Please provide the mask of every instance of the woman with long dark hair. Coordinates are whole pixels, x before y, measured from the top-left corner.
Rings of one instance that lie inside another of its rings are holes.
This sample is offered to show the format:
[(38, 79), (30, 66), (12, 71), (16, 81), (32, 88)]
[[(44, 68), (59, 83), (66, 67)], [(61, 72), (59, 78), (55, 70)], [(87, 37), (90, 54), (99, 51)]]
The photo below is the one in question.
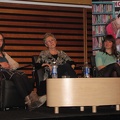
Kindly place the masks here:
[(97, 52), (96, 56), (95, 57), (96, 65), (98, 69), (99, 73), (99, 76), (102, 77), (114, 77), (114, 74), (112, 73), (116, 73), (117, 77), (120, 77), (120, 63), (117, 63), (117, 57), (119, 57), (120, 56), (116, 49), (116, 45), (114, 37), (111, 35), (107, 35), (104, 40), (103, 45), (101, 51)]
[(6, 80), (12, 80), (21, 96), (25, 101), (25, 104), (27, 104), (28, 108), (30, 111), (41, 106), (46, 100), (46, 96), (42, 96), (40, 97), (36, 94), (37, 93), (33, 91), (33, 86), (31, 82), (29, 80), (27, 76), (24, 72), (18, 71), (17, 68), (19, 67), (19, 63), (18, 63), (13, 59), (5, 52), (4, 53), (5, 42), (4, 37), (0, 32), (0, 63), (1, 69), (0, 73), (1, 71), (3, 76)]

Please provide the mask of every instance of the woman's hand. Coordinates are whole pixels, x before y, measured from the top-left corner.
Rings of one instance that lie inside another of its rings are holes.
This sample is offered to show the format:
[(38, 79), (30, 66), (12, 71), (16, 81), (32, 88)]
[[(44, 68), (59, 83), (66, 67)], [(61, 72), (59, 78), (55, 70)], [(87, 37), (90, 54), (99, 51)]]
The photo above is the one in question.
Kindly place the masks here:
[(119, 65), (120, 67), (120, 63), (116, 63)]
[(106, 67), (104, 66), (98, 66), (98, 70), (100, 70)]
[(52, 66), (49, 64), (47, 63), (42, 64), (43, 67), (46, 66), (50, 67), (49, 68), (51, 72), (52, 70)]
[(75, 65), (74, 64), (70, 66), (73, 67), (71, 68), (75, 69)]
[(1, 62), (0, 64), (2, 68), (9, 69), (10, 69), (10, 65), (6, 62)]

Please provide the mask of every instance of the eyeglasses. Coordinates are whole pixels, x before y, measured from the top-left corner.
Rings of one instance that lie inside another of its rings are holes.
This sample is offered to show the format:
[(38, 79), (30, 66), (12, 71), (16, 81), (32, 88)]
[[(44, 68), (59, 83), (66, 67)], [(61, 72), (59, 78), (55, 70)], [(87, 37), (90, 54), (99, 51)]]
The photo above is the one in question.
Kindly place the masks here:
[(52, 40), (45, 41), (45, 43), (50, 43), (56, 40), (54, 39), (50, 39)]

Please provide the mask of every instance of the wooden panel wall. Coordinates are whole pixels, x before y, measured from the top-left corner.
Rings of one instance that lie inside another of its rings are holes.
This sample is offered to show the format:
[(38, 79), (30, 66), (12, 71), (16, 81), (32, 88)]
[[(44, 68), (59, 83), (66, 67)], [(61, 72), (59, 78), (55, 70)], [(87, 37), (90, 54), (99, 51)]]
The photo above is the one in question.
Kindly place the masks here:
[[(5, 37), (6, 41), (6, 45), (5, 49), (7, 53), (11, 55), (14, 59), (20, 63), (20, 66), (24, 66), (30, 64), (31, 64), (32, 61), (31, 56), (35, 55), (39, 55), (40, 51), (46, 49), (43, 42), (43, 36), (46, 32), (50, 32), (54, 34), (56, 36), (58, 43), (57, 47), (61, 50), (64, 50), (77, 64), (76, 72), (80, 75), (81, 73), (79, 66), (82, 66), (85, 58), (84, 47), (87, 44), (84, 41), (88, 39), (90, 46), (91, 47), (92, 35), (91, 31), (92, 25), (91, 26), (92, 16), (91, 9), (83, 8), (60, 7), (34, 5), (30, 5), (7, 3), (0, 3), (0, 31)], [(30, 78), (32, 74), (32, 67), (24, 68), (24, 72), (29, 75)], [(86, 28), (84, 27), (87, 27), (88, 32), (85, 32)], [(87, 25), (84, 24), (85, 21)]]
[(87, 41), (86, 46), (86, 54), (87, 52), (86, 57), (87, 62), (88, 60), (89, 66), (90, 64), (90, 58), (93, 53), (92, 48), (92, 41), (91, 34), (92, 36), (92, 31), (91, 24), (92, 26), (92, 22), (91, 18), (92, 20), (91, 15), (91, 11), (90, 13), (88, 9), (86, 12), (87, 16), (86, 15), (87, 21), (86, 23), (87, 27), (86, 25), (87, 30), (86, 31), (86, 43)]

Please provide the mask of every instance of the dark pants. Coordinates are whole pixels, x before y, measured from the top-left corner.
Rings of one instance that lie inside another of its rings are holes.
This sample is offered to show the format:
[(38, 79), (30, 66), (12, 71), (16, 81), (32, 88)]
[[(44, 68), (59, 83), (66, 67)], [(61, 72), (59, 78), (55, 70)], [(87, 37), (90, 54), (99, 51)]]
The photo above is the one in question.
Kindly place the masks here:
[(114, 64), (111, 64), (100, 70), (99, 71), (99, 76), (102, 77), (115, 77), (115, 74), (114, 74), (115, 72), (117, 76), (116, 77), (120, 77), (120, 66), (116, 63), (112, 63)]
[(31, 81), (28, 79), (27, 75), (22, 72), (16, 71), (10, 71), (4, 70), (6, 71), (2, 71), (4, 75), (4, 76), (6, 79), (7, 80), (12, 80), (16, 87), (16, 88), (20, 94), (21, 96), (21, 97), (25, 98), (26, 96), (30, 94), (33, 89), (33, 85)]
[(71, 66), (70, 64), (66, 63), (62, 65), (59, 65), (58, 68), (58, 78), (62, 78), (63, 75), (70, 76), (70, 78), (77, 78), (77, 75), (74, 70)]
[[(63, 75), (70, 76), (70, 78), (77, 78), (77, 75), (74, 70), (70, 65), (70, 64), (67, 63), (63, 65), (59, 65), (57, 70), (58, 72), (58, 78), (62, 78)], [(46, 80), (42, 81), (41, 80), (40, 85), (38, 91), (38, 95), (40, 95), (41, 96), (46, 94)], [(50, 77), (51, 79), (51, 76)]]

